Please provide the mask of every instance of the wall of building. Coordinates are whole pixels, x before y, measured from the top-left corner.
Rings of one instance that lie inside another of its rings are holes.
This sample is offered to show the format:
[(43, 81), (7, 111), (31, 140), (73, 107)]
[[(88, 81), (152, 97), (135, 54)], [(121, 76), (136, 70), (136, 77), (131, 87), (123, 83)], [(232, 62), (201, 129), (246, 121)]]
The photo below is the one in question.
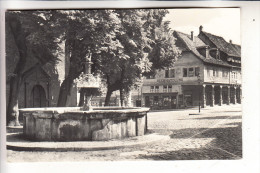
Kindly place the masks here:
[(205, 65), (204, 72), (204, 82), (210, 83), (227, 84), (241, 84), (241, 69), (238, 68), (224, 67), (209, 65)]
[[(165, 70), (158, 71), (156, 75), (155, 74), (155, 79), (144, 79), (143, 88), (142, 92), (146, 93), (150, 91), (150, 87), (145, 87), (148, 86), (160, 86), (159, 88), (159, 92), (162, 92), (163, 88), (163, 85), (172, 85), (173, 90), (175, 88), (176, 92), (180, 92), (180, 90), (174, 87), (174, 86), (179, 85), (183, 85), (183, 84), (187, 85), (191, 85), (198, 84), (199, 80), (203, 80), (204, 76), (204, 66), (201, 60), (200, 60), (193, 54), (189, 52), (184, 52), (182, 55), (176, 62), (172, 68), (170, 68), (170, 72), (173, 68), (175, 71), (175, 77), (173, 77), (165, 78)], [(194, 75), (185, 77), (184, 76), (183, 68), (188, 68), (186, 69), (193, 68), (195, 69), (197, 67), (199, 67), (200, 77)]]
[[(165, 70), (158, 71), (156, 75), (155, 74), (155, 79), (145, 79), (143, 84), (142, 91), (143, 95), (142, 101), (144, 106), (147, 106), (146, 102), (148, 99), (152, 109), (181, 108), (187, 106), (194, 106), (199, 104), (199, 100), (200, 86), (203, 81), (204, 75), (204, 65), (202, 61), (196, 57), (193, 53), (189, 52), (183, 52), (181, 57), (177, 60), (173, 67), (168, 70), (171, 72), (173, 68), (175, 71), (175, 75), (174, 77), (170, 74), (168, 78), (165, 75)], [(184, 102), (185, 99), (191, 99), (189, 105), (186, 105)], [(188, 69), (187, 76), (184, 76), (184, 68)], [(158, 104), (154, 104), (155, 97), (158, 98)], [(193, 76), (191, 72), (189, 74), (189, 68), (193, 68)], [(197, 72), (195, 76), (195, 68), (199, 68), (198, 74)], [(163, 87), (167, 85), (167, 89)], [(168, 89), (170, 85), (170, 90)], [(175, 102), (177, 103), (175, 106)]]
[(205, 65), (204, 72), (204, 82), (213, 83), (218, 83), (229, 84), (230, 80), (230, 68), (226, 67), (215, 66), (211, 65)]
[(242, 83), (242, 78), (241, 69), (239, 68), (232, 68), (230, 72), (230, 83), (233, 84), (237, 84), (241, 85)]

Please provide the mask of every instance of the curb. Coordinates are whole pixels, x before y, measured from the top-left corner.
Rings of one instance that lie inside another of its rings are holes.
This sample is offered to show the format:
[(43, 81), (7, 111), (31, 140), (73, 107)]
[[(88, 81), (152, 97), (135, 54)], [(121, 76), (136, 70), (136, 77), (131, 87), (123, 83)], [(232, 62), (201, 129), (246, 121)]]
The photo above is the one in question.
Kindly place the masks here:
[[(129, 138), (120, 140), (106, 141), (94, 141), (87, 141), (67, 142), (32, 142), (28, 141), (22, 142), (8, 142), (7, 140), (7, 144), (6, 146), (7, 150), (22, 151), (39, 151), (58, 152), (65, 152), (72, 151), (76, 152), (83, 151), (93, 151), (108, 150), (112, 150), (126, 148), (130, 148), (132, 147), (145, 145), (151, 143), (170, 139), (170, 137), (165, 135), (151, 134), (147, 134), (147, 135)], [(93, 144), (91, 145), (95, 144), (96, 143), (100, 145), (101, 146), (92, 146), (88, 146), (88, 144)], [(34, 144), (32, 143), (38, 143), (34, 145), (37, 145), (35, 146), (29, 146)], [(83, 146), (79, 146), (76, 144), (83, 144)], [(120, 144), (115, 144), (118, 142)], [(135, 139), (135, 141), (132, 140)]]

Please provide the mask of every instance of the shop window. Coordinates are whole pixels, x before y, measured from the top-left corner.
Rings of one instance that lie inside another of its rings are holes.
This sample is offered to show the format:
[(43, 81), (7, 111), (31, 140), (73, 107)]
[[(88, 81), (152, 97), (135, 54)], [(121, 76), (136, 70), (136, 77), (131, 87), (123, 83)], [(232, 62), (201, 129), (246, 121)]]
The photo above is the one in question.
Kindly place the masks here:
[(159, 97), (158, 96), (154, 96), (154, 104), (152, 105), (157, 106), (159, 105)]
[(184, 101), (185, 107), (190, 106), (192, 106), (192, 95), (190, 94), (185, 94), (184, 97)]
[(183, 94), (180, 94), (178, 97), (178, 105), (183, 105)]
[(163, 86), (163, 92), (167, 92), (167, 86)]
[(169, 70), (165, 70), (165, 78), (169, 78)]
[(149, 96), (145, 96), (145, 107), (150, 107), (150, 100)]
[(201, 68), (197, 67), (195, 69), (195, 76), (199, 76), (200, 74), (200, 69)]
[(175, 78), (175, 69), (171, 69), (170, 72), (170, 76), (171, 78)]
[(188, 75), (189, 77), (193, 77), (194, 75), (194, 68), (189, 68), (189, 72)]
[(183, 68), (183, 77), (187, 77), (188, 71), (188, 69), (187, 68)]
[(150, 106), (153, 106), (154, 102), (153, 97), (148, 98), (150, 99), (149, 102), (150, 102)]
[(172, 86), (170, 84), (168, 87), (168, 92), (172, 92)]
[(150, 90), (151, 93), (154, 92), (154, 86), (152, 86), (151, 85)]
[(171, 102), (171, 98), (170, 100), (169, 96), (164, 96), (163, 99), (163, 106), (165, 107), (169, 107)]
[(159, 92), (159, 86), (155, 86), (155, 92)]

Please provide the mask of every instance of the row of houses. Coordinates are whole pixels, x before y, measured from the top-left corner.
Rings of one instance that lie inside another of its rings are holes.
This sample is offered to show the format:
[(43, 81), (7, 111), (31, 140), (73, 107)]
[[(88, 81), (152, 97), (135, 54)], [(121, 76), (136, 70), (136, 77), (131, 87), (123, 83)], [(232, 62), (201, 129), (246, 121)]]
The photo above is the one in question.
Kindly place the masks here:
[[(132, 91), (132, 106), (145, 106), (154, 109), (175, 109), (201, 105), (202, 107), (227, 104), (232, 104), (241, 103), (241, 46), (226, 41), (221, 37), (203, 31), (203, 26), (199, 26), (199, 35), (195, 36), (193, 33), (187, 34), (174, 30), (173, 34), (176, 39), (175, 45), (183, 52), (172, 68), (157, 71), (155, 75), (145, 78), (143, 81), (142, 87), (137, 90)], [(69, 61), (67, 57), (60, 57), (61, 60), (53, 72), (54, 67), (48, 67), (48, 64), (44, 66), (37, 65), (37, 60), (32, 59), (28, 62), (24, 75), (24, 82), (21, 87), (19, 95), (19, 103), (20, 107), (35, 107), (56, 106), (58, 98), (60, 84), (62, 80), (67, 75)], [(79, 99), (79, 94), (76, 87), (71, 90), (67, 106), (77, 106)], [(100, 106), (104, 105), (104, 97), (95, 97), (91, 103), (95, 106)], [(120, 105), (119, 93), (115, 92), (111, 99), (111, 105)], [(12, 70), (12, 65), (14, 62), (7, 58), (7, 76)], [(7, 86), (7, 100), (8, 98), (8, 88)]]
[(192, 106), (198, 106), (199, 104), (203, 107), (217, 105), (241, 103), (241, 46), (232, 43), (232, 41), (226, 42), (222, 37), (211, 34), (204, 31), (202, 26), (199, 26), (199, 36), (194, 36), (193, 32), (186, 34), (175, 30), (173, 33), (176, 39), (176, 46), (180, 48), (182, 51), (181, 57), (176, 62), (172, 68), (158, 71), (155, 76), (150, 76), (144, 80), (142, 88), (142, 101), (146, 107), (150, 107), (153, 109), (169, 109), (182, 108)]

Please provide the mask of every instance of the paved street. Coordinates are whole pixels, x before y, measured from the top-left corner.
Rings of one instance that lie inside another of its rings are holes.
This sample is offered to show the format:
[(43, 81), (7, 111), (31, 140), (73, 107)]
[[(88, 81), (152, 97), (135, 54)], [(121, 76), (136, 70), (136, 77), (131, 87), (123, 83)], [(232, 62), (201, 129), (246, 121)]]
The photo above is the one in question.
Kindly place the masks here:
[(198, 109), (161, 111), (151, 112), (148, 115), (148, 125), (149, 133), (156, 133), (170, 136), (170, 139), (157, 142), (146, 145), (136, 146), (113, 150), (92, 151), (76, 152), (39, 152), (15, 151), (7, 150), (8, 161), (13, 162), (17, 162), (27, 161), (31, 162), (40, 161), (110, 161), (133, 160), (203, 160), (214, 159), (218, 160), (227, 159), (242, 159), (242, 128), (241, 130), (242, 120), (241, 105), (232, 105), (230, 106), (226, 106), (202, 109), (201, 114), (198, 114)]

